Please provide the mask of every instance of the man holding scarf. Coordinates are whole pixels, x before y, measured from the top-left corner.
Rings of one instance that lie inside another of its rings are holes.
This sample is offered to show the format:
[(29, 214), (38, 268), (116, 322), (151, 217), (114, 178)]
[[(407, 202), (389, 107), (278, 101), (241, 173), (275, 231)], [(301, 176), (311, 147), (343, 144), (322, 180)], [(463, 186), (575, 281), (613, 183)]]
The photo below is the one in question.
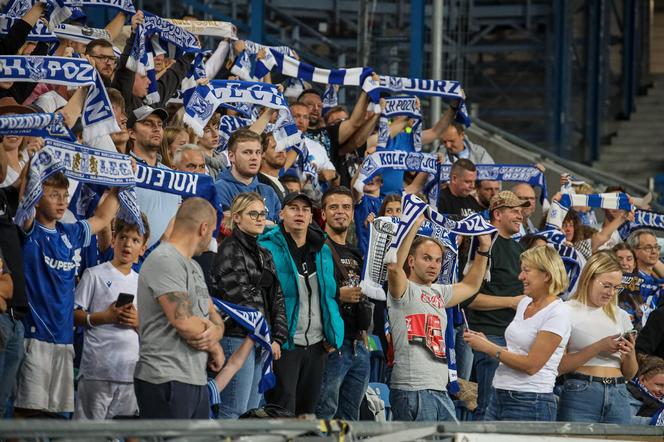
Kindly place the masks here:
[(461, 283), (450, 285), (435, 284), (440, 274), (445, 250), (441, 243), (428, 237), (415, 237), (424, 220), (424, 215), (420, 215), (406, 235), (397, 252), (396, 263), (388, 264), (388, 309), (394, 345), (394, 368), (392, 373), (390, 399), (394, 420), (421, 421), (456, 421), (454, 405), (446, 390), (449, 378), (444, 334), (447, 324), (447, 314), (445, 309), (457, 305), (474, 295), (480, 287), (486, 268), (491, 239), (488, 235), (478, 235), (479, 245), (476, 257), (470, 269)]

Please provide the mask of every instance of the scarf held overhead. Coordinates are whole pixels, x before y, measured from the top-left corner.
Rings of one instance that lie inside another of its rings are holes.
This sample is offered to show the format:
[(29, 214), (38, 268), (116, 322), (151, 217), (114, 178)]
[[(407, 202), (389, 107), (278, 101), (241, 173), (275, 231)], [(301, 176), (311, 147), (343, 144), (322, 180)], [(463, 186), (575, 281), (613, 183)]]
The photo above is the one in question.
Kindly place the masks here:
[(22, 81), (64, 85), (73, 88), (89, 86), (82, 113), (83, 135), (84, 142), (89, 143), (93, 138), (121, 131), (114, 116), (108, 95), (100, 77), (96, 70), (87, 60), (78, 58), (26, 56), (0, 56), (0, 71), (3, 81)]
[(0, 135), (15, 135), (39, 137), (44, 137), (61, 138), (65, 140), (72, 141), (76, 140), (74, 136), (64, 122), (64, 118), (62, 114), (44, 113), (34, 113), (36, 114), (12, 115), (6, 115), (0, 116)]

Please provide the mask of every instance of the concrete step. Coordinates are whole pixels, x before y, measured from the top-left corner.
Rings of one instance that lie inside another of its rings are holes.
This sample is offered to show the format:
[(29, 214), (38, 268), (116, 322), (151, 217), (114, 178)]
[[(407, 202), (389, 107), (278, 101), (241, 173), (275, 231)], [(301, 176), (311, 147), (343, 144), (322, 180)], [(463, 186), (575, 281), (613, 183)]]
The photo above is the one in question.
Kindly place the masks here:
[(664, 147), (664, 141), (657, 143), (647, 143), (637, 138), (631, 140), (627, 139), (616, 140), (616, 139), (611, 140), (611, 144), (609, 146), (613, 149), (617, 151), (629, 151), (637, 153), (646, 153), (655, 151), (660, 150)]
[(611, 145), (624, 146), (643, 146), (647, 148), (660, 147), (660, 148), (664, 146), (664, 135), (655, 134), (645, 135), (642, 131), (630, 130), (621, 130), (616, 137), (611, 140)]
[(649, 151), (643, 155), (640, 151), (630, 150), (614, 149), (613, 146), (606, 146), (602, 148), (600, 156), (602, 160), (613, 161), (617, 162), (634, 161), (638, 162), (642, 157), (644, 162), (661, 162), (664, 164), (664, 150)]

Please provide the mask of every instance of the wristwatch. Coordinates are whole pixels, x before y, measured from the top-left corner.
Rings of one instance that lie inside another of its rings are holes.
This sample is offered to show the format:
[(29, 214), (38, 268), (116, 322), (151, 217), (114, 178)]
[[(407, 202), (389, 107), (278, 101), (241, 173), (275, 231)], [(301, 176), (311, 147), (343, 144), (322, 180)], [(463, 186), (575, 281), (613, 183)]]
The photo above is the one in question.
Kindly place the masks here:
[(502, 349), (498, 349), (496, 352), (495, 357), (496, 360), (500, 361), (500, 357), (501, 355)]

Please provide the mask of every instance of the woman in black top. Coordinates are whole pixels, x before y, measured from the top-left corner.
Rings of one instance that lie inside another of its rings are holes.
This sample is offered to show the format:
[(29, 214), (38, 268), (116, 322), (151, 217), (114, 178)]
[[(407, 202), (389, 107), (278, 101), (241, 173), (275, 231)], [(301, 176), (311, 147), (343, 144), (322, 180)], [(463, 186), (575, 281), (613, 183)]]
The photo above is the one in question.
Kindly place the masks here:
[[(263, 313), (270, 327), (274, 359), (279, 359), (281, 345), (286, 341), (288, 334), (284, 300), (272, 257), (266, 249), (258, 245), (256, 239), (264, 230), (267, 215), (262, 196), (256, 193), (240, 193), (234, 198), (229, 215), (224, 220), (232, 231), (231, 236), (223, 241), (219, 247), (211, 272), (213, 291), (212, 295), (231, 303), (257, 309)], [(220, 418), (236, 418), (248, 410), (258, 407), (260, 400), (258, 385), (262, 371), (261, 351), (256, 345), (242, 367), (221, 393)], [(227, 323), (225, 335), (221, 343), (227, 358), (239, 348), (247, 335), (247, 331), (229, 319)]]

